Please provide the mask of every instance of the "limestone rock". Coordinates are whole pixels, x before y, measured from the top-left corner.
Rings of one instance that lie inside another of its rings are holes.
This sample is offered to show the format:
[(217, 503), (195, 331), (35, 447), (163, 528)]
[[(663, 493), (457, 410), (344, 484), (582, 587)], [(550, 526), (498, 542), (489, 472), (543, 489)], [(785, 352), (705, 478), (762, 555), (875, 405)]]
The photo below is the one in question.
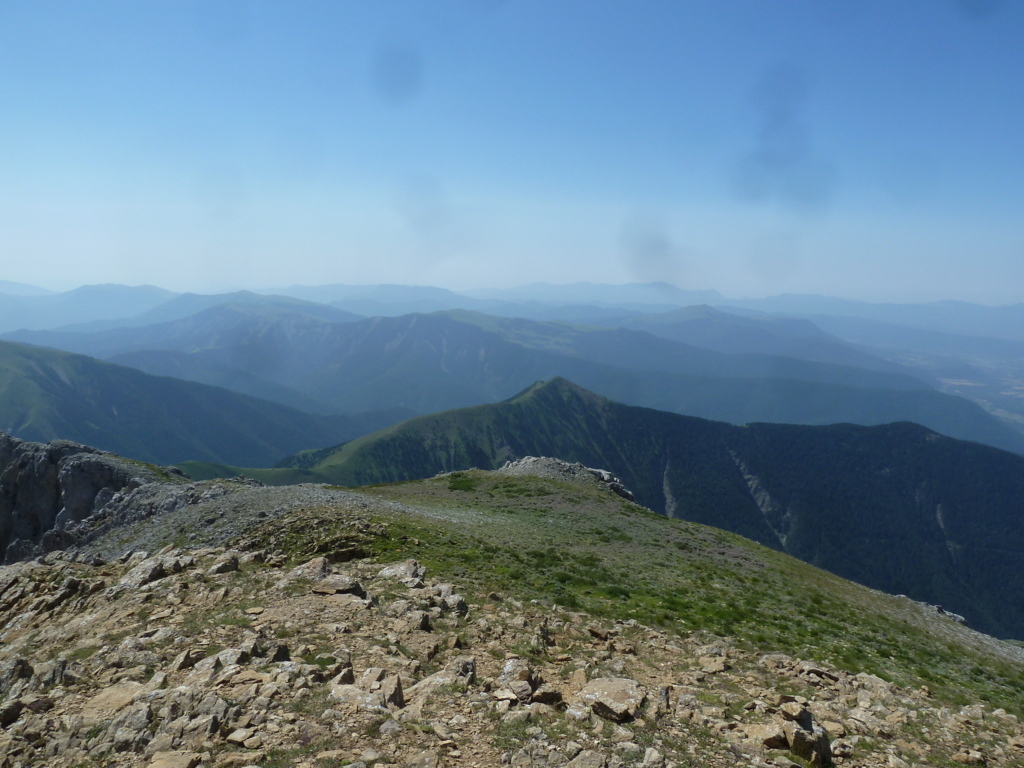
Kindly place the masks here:
[(0, 560), (8, 563), (37, 554), (40, 550), (61, 549), (75, 544), (80, 538), (68, 528), (98, 513), (121, 492), (157, 479), (156, 473), (94, 448), (63, 440), (42, 444), (22, 441), (0, 432)]
[(603, 754), (599, 752), (591, 750), (584, 750), (567, 764), (567, 768), (606, 768), (607, 764), (607, 760)]
[(134, 697), (144, 689), (144, 685), (140, 683), (126, 683), (126, 684), (110, 687), (88, 700), (82, 707), (82, 716), (89, 718), (101, 718), (112, 713), (117, 712), (130, 704)]
[(380, 691), (381, 696), (385, 705), (397, 709), (404, 707), (405, 703), (401, 679), (399, 675), (395, 674), (387, 677), (381, 682)]
[(354, 685), (334, 685), (331, 690), (331, 698), (344, 705), (357, 709), (376, 712), (381, 710), (387, 711), (383, 695), (380, 690), (374, 691), (366, 691)]
[(766, 748), (775, 749), (784, 749), (788, 748), (789, 742), (788, 738), (782, 726), (777, 723), (772, 722), (770, 723), (750, 725), (746, 726), (745, 730), (747, 737), (757, 744)]
[(137, 565), (122, 578), (118, 585), (131, 590), (165, 577), (167, 574), (162, 557), (153, 557), (142, 561)]
[(352, 577), (340, 574), (331, 574), (325, 576), (314, 584), (312, 591), (317, 594), (329, 595), (338, 594), (352, 594), (362, 598), (366, 598), (366, 592), (360, 583)]
[(602, 718), (618, 722), (624, 722), (633, 719), (647, 696), (636, 681), (624, 678), (596, 678), (588, 683), (577, 696), (580, 701), (590, 706), (593, 712)]
[(437, 753), (433, 751), (423, 751), (410, 758), (406, 763), (406, 768), (438, 768), (441, 764), (440, 759)]
[(393, 578), (409, 586), (422, 586), (422, 580), (425, 574), (425, 568), (417, 561), (412, 558), (403, 562), (390, 565), (382, 569), (377, 573), (378, 577)]
[(289, 573), (287, 578), (291, 580), (300, 579), (307, 579), (313, 581), (318, 581), (325, 578), (331, 574), (331, 566), (325, 557), (316, 557), (296, 567)]
[(232, 550), (228, 550), (219, 556), (206, 572), (211, 575), (218, 575), (239, 570), (240, 562), (239, 552)]
[(828, 733), (816, 723), (808, 723), (809, 727), (804, 727), (800, 721), (787, 721), (783, 725), (789, 744), (789, 749), (796, 755), (806, 760), (815, 766), (826, 766), (831, 764), (832, 760), (831, 745)]
[(201, 763), (201, 757), (198, 753), (175, 751), (167, 751), (163, 752), (155, 752), (147, 768), (195, 768)]

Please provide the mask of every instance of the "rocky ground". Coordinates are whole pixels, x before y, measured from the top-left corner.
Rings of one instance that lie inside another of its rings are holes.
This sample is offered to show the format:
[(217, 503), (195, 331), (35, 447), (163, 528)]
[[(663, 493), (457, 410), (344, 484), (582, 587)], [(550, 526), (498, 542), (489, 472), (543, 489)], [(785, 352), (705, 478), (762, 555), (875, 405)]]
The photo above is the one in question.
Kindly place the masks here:
[[(351, 561), (332, 563), (320, 556), (296, 565), (279, 552), (250, 548), (240, 539), (235, 549), (167, 547), (157, 553), (136, 552), (108, 562), (96, 554), (51, 553), (40, 560), (0, 568), (0, 766), (195, 768), (199, 766), (518, 766), (573, 766), (580, 768), (839, 764), (845, 766), (1024, 765), (1024, 729), (1015, 716), (972, 701), (956, 707), (933, 702), (927, 689), (900, 688), (883, 680), (773, 653), (751, 652), (722, 637), (665, 632), (634, 621), (617, 622), (496, 593), (478, 594), (433, 579), (416, 561), (381, 562), (350, 551)], [(374, 524), (352, 515), (353, 530)]]

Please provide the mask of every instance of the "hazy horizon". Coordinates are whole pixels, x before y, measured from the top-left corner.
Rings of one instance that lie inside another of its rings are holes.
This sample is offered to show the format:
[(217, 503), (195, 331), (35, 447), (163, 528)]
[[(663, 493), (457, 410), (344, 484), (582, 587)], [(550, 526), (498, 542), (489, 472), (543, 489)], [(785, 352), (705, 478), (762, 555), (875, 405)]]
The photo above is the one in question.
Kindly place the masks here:
[[(448, 290), (457, 295), (467, 297), (501, 298), (503, 292), (521, 292), (526, 295), (531, 287), (540, 286), (569, 288), (584, 285), (611, 288), (652, 287), (656, 283), (595, 283), (591, 281), (576, 281), (572, 283), (549, 283), (544, 281), (504, 286), (489, 286), (473, 289), (452, 289), (437, 285), (402, 283), (361, 283), (297, 284), (249, 287), (231, 286), (218, 289), (176, 291), (165, 286), (148, 283), (131, 284), (115, 283), (85, 283), (61, 289), (52, 289), (42, 285), (13, 282), (0, 278), (0, 295), (31, 297), (69, 293), (80, 289), (110, 286), (121, 286), (131, 288), (157, 288), (178, 295), (188, 294), (217, 296), (240, 292), (247, 292), (264, 295), (288, 295), (287, 291), (308, 288), (328, 288), (334, 286), (360, 288), (383, 288), (387, 287)], [(996, 308), (1024, 304), (1024, 302), (1001, 302), (969, 301), (958, 299), (942, 299), (915, 301), (872, 301), (851, 296), (787, 292), (741, 295), (727, 294), (714, 288), (693, 290), (693, 292), (717, 293), (722, 299), (724, 308), (731, 302), (742, 302), (781, 298), (788, 296), (818, 298), (840, 302), (859, 302), (867, 304), (894, 304), (921, 305), (948, 302), (956, 302)], [(589, 303), (568, 298), (564, 299), (525, 297), (521, 299), (505, 299), (511, 301), (537, 302), (556, 305), (561, 304)], [(670, 289), (677, 288), (683, 291), (691, 291), (685, 287), (662, 283)], [(622, 304), (639, 303), (624, 297)], [(665, 305), (673, 303), (667, 291)], [(608, 303), (595, 300), (596, 304)], [(22, 288), (32, 292), (21, 292)], [(658, 302), (647, 302), (653, 306)]]
[(968, 301), (992, 305), (1024, 302), (1024, 148), (1019, 139), (1024, 119), (1024, 6), (999, 0), (771, 4), (749, 0), (707, 4), (545, 3), (523, 0), (370, 3), (154, 2), (139, 5), (16, 1), (0, 7), (0, 143), (0, 223), (5, 233), (0, 279), (61, 291), (87, 284), (147, 284), (199, 294), (329, 284), (409, 284), (468, 290), (546, 283), (642, 283), (660, 281), (736, 299), (798, 292), (877, 302)]

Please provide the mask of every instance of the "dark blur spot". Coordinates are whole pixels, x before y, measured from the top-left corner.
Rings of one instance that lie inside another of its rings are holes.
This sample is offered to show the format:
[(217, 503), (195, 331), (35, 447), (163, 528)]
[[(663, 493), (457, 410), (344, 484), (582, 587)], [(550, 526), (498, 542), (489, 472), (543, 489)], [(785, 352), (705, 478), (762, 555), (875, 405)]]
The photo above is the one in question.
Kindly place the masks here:
[(417, 51), (408, 46), (392, 46), (380, 49), (374, 54), (371, 64), (371, 84), (380, 98), (387, 103), (398, 105), (408, 103), (417, 96), (422, 87), (422, 61)]
[(395, 203), (396, 210), (416, 239), (423, 256), (432, 261), (439, 261), (466, 251), (476, 241), (472, 213), (453, 204), (441, 183), (436, 178), (426, 175), (408, 177), (399, 187)]
[(620, 245), (624, 263), (634, 277), (643, 282), (662, 281), (677, 285), (684, 270), (685, 253), (683, 249), (674, 242), (665, 223), (656, 217), (644, 216), (635, 216), (626, 220), (623, 226), (620, 239)]
[(765, 202), (775, 199), (806, 213), (814, 212), (827, 206), (831, 199), (835, 171), (827, 161), (815, 155), (809, 130), (801, 115), (807, 96), (807, 85), (802, 69), (788, 64), (781, 64), (769, 68), (755, 86), (751, 97), (759, 118), (754, 149), (738, 162), (735, 183), (737, 195), (750, 202)]
[(441, 186), (435, 178), (428, 176), (415, 176), (407, 180), (401, 188), (397, 204), (398, 211), (411, 229), (420, 237), (427, 238), (435, 236), (449, 224), (449, 213)]
[(747, 261), (751, 270), (763, 284), (769, 287), (782, 284), (800, 270), (802, 263), (799, 240), (790, 232), (771, 232), (762, 234), (751, 241), (747, 250)]
[(194, 196), (197, 203), (211, 220), (223, 221), (235, 218), (247, 202), (247, 186), (245, 178), (240, 169), (228, 163), (217, 163), (201, 168), (195, 182)]
[(990, 17), (1003, 8), (1005, 4), (1005, 0), (953, 0), (954, 4), (964, 16), (976, 20), (980, 20)]

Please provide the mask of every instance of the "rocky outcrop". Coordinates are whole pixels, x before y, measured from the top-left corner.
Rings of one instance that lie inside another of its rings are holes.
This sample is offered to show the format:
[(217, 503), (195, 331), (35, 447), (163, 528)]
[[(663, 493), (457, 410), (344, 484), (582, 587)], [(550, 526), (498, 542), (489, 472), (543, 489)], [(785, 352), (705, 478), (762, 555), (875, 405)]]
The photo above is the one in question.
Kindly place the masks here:
[(7, 563), (31, 557), (43, 551), (66, 548), (74, 544), (78, 538), (72, 529), (95, 514), (123, 494), (159, 478), (154, 470), (93, 448), (67, 441), (56, 441), (46, 444), (25, 442), (0, 432), (0, 552)]
[(758, 654), (706, 633), (681, 636), (632, 621), (614, 621), (494, 594), (461, 596), (455, 585), (438, 581), (415, 559), (390, 564), (367, 559), (333, 564), (321, 556), (290, 566), (272, 551), (213, 548), (186, 551), (168, 547), (154, 554), (139, 551), (112, 562), (57, 551), (32, 562), (0, 567), (0, 766), (46, 765), (52, 768), (226, 768), (279, 762), (296, 755), (290, 765), (448, 766), (658, 768), (759, 766), (842, 765), (859, 768), (965, 764), (1018, 767), (1024, 757), (1024, 728), (1014, 715), (980, 704), (950, 708), (932, 700), (928, 692), (778, 653)]
[(530, 475), (572, 481), (597, 481), (601, 486), (630, 501), (634, 501), (634, 494), (623, 485), (620, 479), (608, 470), (588, 467), (579, 462), (571, 463), (560, 459), (547, 457), (527, 456), (515, 461), (508, 461), (497, 471), (504, 474), (519, 475)]

